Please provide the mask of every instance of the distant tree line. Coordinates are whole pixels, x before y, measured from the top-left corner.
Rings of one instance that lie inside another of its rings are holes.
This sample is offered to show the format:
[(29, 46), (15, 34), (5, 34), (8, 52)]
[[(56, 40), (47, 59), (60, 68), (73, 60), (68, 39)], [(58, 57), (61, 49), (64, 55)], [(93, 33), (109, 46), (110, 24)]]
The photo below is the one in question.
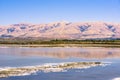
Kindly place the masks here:
[(28, 44), (111, 44), (120, 45), (120, 39), (116, 39), (108, 40), (109, 39), (104, 40), (106, 39), (102, 40), (103, 39), (99, 40), (95, 40), (91, 39), (92, 40), (88, 39), (90, 40), (66, 40), (68, 39), (61, 40), (57, 39), (53, 40), (46, 40), (32, 39), (16, 39), (4, 38), (6, 39), (2, 38), (0, 40), (0, 44), (23, 44), (21, 45)]

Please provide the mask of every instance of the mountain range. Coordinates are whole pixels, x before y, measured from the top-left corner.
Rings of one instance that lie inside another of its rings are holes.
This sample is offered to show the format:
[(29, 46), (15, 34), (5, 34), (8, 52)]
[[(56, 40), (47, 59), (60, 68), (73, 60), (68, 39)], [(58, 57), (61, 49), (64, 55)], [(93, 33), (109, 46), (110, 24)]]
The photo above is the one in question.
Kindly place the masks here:
[(113, 39), (120, 38), (120, 23), (115, 23), (99, 22), (66, 22), (62, 21), (60, 22), (56, 22), (45, 24), (27, 24), (25, 23), (15, 24), (4, 26), (0, 26), (0, 38), (37, 38), (44, 39), (42, 38), (47, 39), (70, 39), (68, 40), (75, 39), (79, 40), (84, 39)]

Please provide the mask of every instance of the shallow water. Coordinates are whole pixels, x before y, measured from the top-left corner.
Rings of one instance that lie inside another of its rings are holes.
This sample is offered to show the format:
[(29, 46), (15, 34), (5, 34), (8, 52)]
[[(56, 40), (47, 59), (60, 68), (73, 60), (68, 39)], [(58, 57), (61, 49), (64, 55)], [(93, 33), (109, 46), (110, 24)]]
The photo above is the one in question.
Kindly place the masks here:
[(19, 76), (4, 78), (0, 78), (0, 80), (39, 80), (37, 79), (42, 80), (111, 80), (114, 78), (120, 77), (120, 67), (119, 69), (120, 63), (120, 49), (118, 48), (106, 48), (98, 47), (100, 48), (94, 47), (84, 47), (80, 48), (76, 47), (66, 47), (68, 48), (62, 47), (40, 47), (36, 48), (26, 47), (0, 47), (0, 68), (9, 67), (15, 67), (28, 66), (32, 66), (39, 65), (47, 63), (55, 63), (68, 62), (72, 62), (89, 61), (96, 61), (107, 62), (111, 62), (111, 64), (107, 66), (103, 67), (102, 66), (94, 67), (87, 69), (71, 69), (65, 72), (51, 72), (47, 73), (41, 72), (37, 72), (37, 74), (35, 74), (24, 76)]

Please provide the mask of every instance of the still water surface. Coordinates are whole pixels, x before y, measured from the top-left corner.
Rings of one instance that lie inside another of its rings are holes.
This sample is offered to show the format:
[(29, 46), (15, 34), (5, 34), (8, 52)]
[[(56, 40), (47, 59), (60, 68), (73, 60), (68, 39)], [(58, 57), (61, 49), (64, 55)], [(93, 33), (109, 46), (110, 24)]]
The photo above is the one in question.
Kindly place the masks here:
[(66, 72), (48, 72), (50, 73), (39, 72), (36, 74), (25, 76), (20, 76), (4, 78), (0, 78), (0, 80), (112, 80), (115, 78), (120, 77), (120, 49), (118, 48), (114, 48), (90, 47), (67, 47), (69, 48), (61, 47), (39, 47), (35, 48), (29, 47), (0, 47), (0, 68), (9, 67), (13, 67), (30, 66), (39, 65), (47, 63), (55, 63), (68, 62), (72, 62), (89, 61), (95, 61), (106, 62), (110, 62), (111, 64), (105, 67), (97, 66), (99, 67), (94, 67), (86, 69), (73, 69), (69, 70)]

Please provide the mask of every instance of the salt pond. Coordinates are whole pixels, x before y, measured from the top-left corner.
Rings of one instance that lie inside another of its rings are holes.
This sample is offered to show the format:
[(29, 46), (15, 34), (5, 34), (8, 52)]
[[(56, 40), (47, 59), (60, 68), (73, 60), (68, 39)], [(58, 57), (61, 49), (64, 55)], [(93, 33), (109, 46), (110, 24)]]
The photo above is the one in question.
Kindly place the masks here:
[[(17, 75), (5, 78), (0, 78), (0, 80), (39, 80), (37, 79), (46, 80), (86, 80), (119, 80), (120, 74), (120, 67), (119, 69), (120, 63), (120, 49), (118, 48), (112, 48), (94, 47), (54, 47), (38, 47), (34, 48), (30, 47), (0, 47), (0, 70), (9, 69), (7, 68), (14, 69), (11, 71), (16, 71), (16, 69), (21, 68), (23, 69), (26, 68), (31, 69), (31, 67), (34, 68), (39, 65), (39, 66), (47, 64), (51, 65), (53, 66), (51, 67), (37, 72), (33, 70), (32, 70), (30, 74), (24, 72), (23, 75)], [(83, 68), (66, 68), (64, 71), (64, 68), (56, 68), (55, 70), (55, 66), (52, 65), (55, 64), (60, 65), (61, 63), (64, 64), (71, 62), (69, 63), (90, 62), (96, 62), (109, 63), (109, 65), (105, 66), (98, 66), (86, 68), (86, 69), (82, 67)], [(0, 74), (2, 74), (1, 72)], [(28, 67), (29, 65), (29, 68)]]

